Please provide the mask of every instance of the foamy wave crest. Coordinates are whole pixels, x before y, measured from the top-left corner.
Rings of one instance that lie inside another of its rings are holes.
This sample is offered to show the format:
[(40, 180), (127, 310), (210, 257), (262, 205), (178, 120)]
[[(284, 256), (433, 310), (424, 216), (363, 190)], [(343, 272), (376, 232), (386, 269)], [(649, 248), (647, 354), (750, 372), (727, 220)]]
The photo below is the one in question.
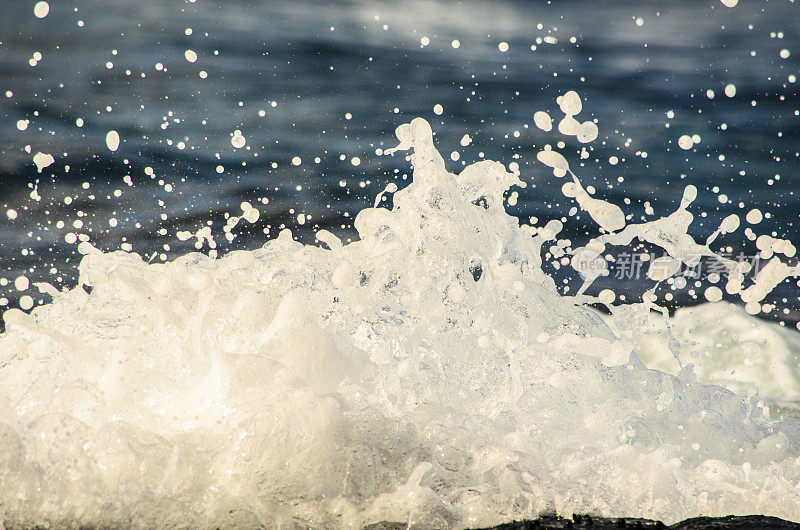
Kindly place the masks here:
[(79, 285), (28, 314), (12, 309), (5, 314), (7, 329), (0, 341), (0, 513), (5, 525), (176, 527), (357, 527), (379, 521), (403, 521), (417, 528), (489, 525), (548, 512), (647, 516), (669, 522), (699, 514), (760, 513), (800, 520), (800, 428), (792, 420), (771, 421), (768, 407), (723, 388), (699, 383), (689, 367), (674, 375), (646, 368), (633, 349), (646, 342), (643, 321), (650, 309), (642, 304), (618, 311), (610, 324), (576, 298), (561, 297), (541, 266), (541, 246), (559, 227), (523, 227), (503, 210), (503, 191), (524, 182), (498, 162), (482, 161), (451, 175), (434, 147), (429, 123), (419, 119), (398, 128), (401, 150), (413, 149), (414, 182), (393, 195), (393, 208), (364, 209), (355, 220), (361, 240), (345, 245), (327, 231), (318, 235), (328, 248), (301, 245), (287, 231), (257, 250), (233, 252), (218, 260), (194, 253), (165, 264), (149, 264), (130, 252), (101, 253), (84, 243)]

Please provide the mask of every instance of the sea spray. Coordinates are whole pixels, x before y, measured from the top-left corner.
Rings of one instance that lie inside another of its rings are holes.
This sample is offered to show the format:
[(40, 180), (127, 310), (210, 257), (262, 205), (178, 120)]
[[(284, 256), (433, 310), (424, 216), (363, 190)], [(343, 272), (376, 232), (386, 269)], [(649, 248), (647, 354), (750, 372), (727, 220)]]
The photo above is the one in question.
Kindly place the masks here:
[[(796, 331), (753, 318), (741, 307), (725, 302), (679, 309), (671, 320), (672, 337), (680, 343), (681, 355), (685, 362), (692, 364), (695, 373), (700, 381), (725, 387), (742, 393), (757, 392), (759, 398), (774, 404), (789, 404), (796, 411), (800, 396), (800, 381), (797, 376), (800, 359), (800, 340)], [(655, 313), (648, 315), (644, 323), (633, 336), (633, 347), (642, 361), (649, 367), (676, 374), (682, 368), (667, 346), (671, 335), (666, 332), (663, 319)], [(614, 319), (607, 319), (613, 327)], [(621, 330), (614, 330), (621, 335)]]
[[(553, 512), (645, 516), (670, 522), (698, 514), (761, 513), (800, 521), (800, 426), (791, 419), (771, 419), (768, 405), (720, 387), (699, 383), (691, 367), (677, 368), (677, 376), (646, 368), (637, 354), (651, 305), (622, 306), (606, 319), (584, 305), (590, 297), (563, 297), (541, 267), (541, 247), (561, 230), (558, 221), (539, 228), (522, 225), (504, 211), (503, 192), (524, 182), (498, 162), (482, 161), (451, 175), (435, 148), (429, 123), (419, 119), (398, 128), (399, 151), (411, 150), (414, 182), (393, 194), (393, 208), (369, 208), (355, 218), (360, 240), (344, 245), (332, 233), (319, 233), (326, 248), (299, 244), (287, 230), (258, 250), (232, 252), (217, 260), (196, 252), (166, 263), (151, 264), (131, 252), (104, 253), (83, 242), (79, 285), (63, 293), (39, 283), (54, 299), (27, 314), (15, 309), (5, 312), (7, 331), (0, 339), (0, 516), (5, 525), (173, 527), (357, 527), (377, 521), (401, 521), (417, 528), (481, 526)], [(673, 321), (669, 337), (680, 336), (681, 320)], [(795, 351), (799, 339), (786, 336)]]

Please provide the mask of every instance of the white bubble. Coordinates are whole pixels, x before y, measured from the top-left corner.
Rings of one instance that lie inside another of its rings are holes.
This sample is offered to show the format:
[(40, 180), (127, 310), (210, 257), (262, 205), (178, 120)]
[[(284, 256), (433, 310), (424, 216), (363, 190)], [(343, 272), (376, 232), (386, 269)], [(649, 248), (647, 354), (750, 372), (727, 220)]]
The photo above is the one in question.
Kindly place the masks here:
[(720, 231), (723, 233), (731, 233), (737, 230), (740, 225), (740, 220), (737, 214), (731, 214), (724, 219), (720, 226)]
[(710, 302), (719, 302), (722, 298), (722, 292), (720, 288), (715, 286), (711, 286), (706, 289), (704, 293), (705, 298)]
[(15, 288), (19, 291), (24, 291), (28, 289), (30, 285), (29, 279), (25, 276), (20, 276), (15, 279), (14, 284)]
[(733, 84), (727, 84), (724, 89), (725, 95), (730, 98), (734, 97), (736, 93), (736, 86)]
[(34, 303), (34, 301), (32, 297), (28, 295), (25, 295), (20, 298), (20, 308), (24, 310), (29, 310), (33, 307)]
[(361, 162), (361, 159), (358, 157), (352, 157), (351, 162), (352, 165), (355, 166), (359, 166)]
[(751, 224), (757, 224), (761, 222), (763, 218), (762, 212), (758, 209), (751, 209), (745, 216), (746, 221)]
[(547, 112), (543, 111), (537, 111), (534, 115), (534, 124), (540, 129), (547, 132), (552, 130), (553, 120)]
[(577, 139), (582, 143), (589, 143), (597, 139), (599, 131), (597, 126), (594, 122), (590, 121), (586, 121), (580, 125), (580, 127), (576, 133)]
[(107, 148), (111, 151), (115, 151), (119, 148), (120, 142), (120, 137), (117, 131), (111, 129), (106, 136), (106, 144)]
[(298, 156), (296, 156), (292, 158), (292, 162), (291, 160), (292, 165), (297, 166), (301, 165), (302, 161), (302, 159)]
[(434, 114), (438, 115), (442, 115), (443, 113), (443, 106), (440, 104), (436, 104), (433, 109)]
[(790, 52), (789, 50), (784, 48), (785, 49), (780, 50), (779, 54), (782, 59), (786, 59), (790, 57)]
[(616, 298), (616, 295), (614, 291), (607, 289), (603, 289), (598, 295), (598, 299), (605, 304), (609, 304), (613, 303)]
[(726, 6), (727, 7), (731, 8), (735, 7), (738, 3), (739, 0), (720, 0), (722, 4)]
[(49, 13), (50, 7), (47, 1), (38, 1), (34, 6), (34, 14), (36, 17), (41, 19), (46, 17)]
[(618, 157), (612, 155), (608, 160), (610, 165), (616, 165), (619, 161)]
[(678, 144), (681, 149), (688, 150), (692, 148), (694, 144), (691, 136), (687, 135), (682, 135), (678, 140)]
[(260, 211), (252, 206), (250, 203), (245, 201), (241, 203), (240, 208), (242, 209), (243, 213), (242, 217), (248, 222), (252, 224), (258, 220), (260, 215)]
[(54, 158), (52, 155), (40, 152), (38, 152), (33, 156), (33, 161), (36, 166), (39, 173), (41, 173), (43, 169), (51, 165), (55, 162)]
[(537, 152), (537, 158), (539, 161), (553, 169), (554, 176), (559, 177), (564, 177), (569, 169), (568, 163), (564, 157), (560, 153), (547, 149)]
[(9, 208), (6, 213), (7, 217), (11, 220), (15, 220), (18, 216), (18, 212), (14, 209)]
[(18, 120), (16, 124), (18, 130), (23, 131), (24, 131), (28, 128), (29, 124), (29, 120)]
[(463, 147), (469, 146), (472, 141), (472, 138), (468, 135), (470, 134), (465, 134), (460, 141), (460, 145)]
[(81, 254), (86, 255), (90, 253), (91, 253), (94, 248), (87, 240), (82, 240), (78, 245), (77, 251)]
[(568, 116), (574, 116), (580, 113), (582, 109), (582, 103), (579, 95), (574, 91), (567, 91), (564, 95), (557, 98), (557, 102), (562, 112)]
[(234, 148), (238, 149), (243, 148), (246, 144), (246, 138), (242, 134), (240, 130), (236, 130), (231, 138), (231, 143)]
[(422, 47), (427, 46), (430, 44), (430, 40), (429, 37), (425, 36), (423, 36), (420, 40)]
[(197, 53), (190, 49), (185, 50), (185, 58), (188, 62), (192, 63), (196, 62), (198, 58)]
[(498, 44), (498, 49), (502, 52), (504, 53), (508, 51), (509, 49), (509, 45), (507, 42), (503, 41)]

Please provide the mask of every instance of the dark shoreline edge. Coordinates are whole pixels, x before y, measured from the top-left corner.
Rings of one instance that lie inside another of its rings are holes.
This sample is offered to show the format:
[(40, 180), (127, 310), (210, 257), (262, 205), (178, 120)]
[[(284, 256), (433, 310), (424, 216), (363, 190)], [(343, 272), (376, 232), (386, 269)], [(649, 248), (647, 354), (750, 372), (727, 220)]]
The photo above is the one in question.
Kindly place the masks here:
[[(497, 526), (480, 529), (476, 527), (470, 530), (478, 530), (583, 529), (598, 530), (637, 529), (681, 530), (800, 530), (800, 524), (775, 517), (759, 515), (690, 518), (671, 525), (666, 525), (660, 521), (633, 517), (612, 518), (573, 514), (572, 519), (556, 516), (543, 516), (536, 519), (509, 522)], [(408, 522), (379, 522), (364, 526), (360, 530), (408, 530), (410, 527)], [(11, 530), (46, 530), (45, 526), (30, 526), (10, 524), (3, 526), (6, 522), (0, 519), (0, 528)], [(73, 528), (84, 530), (100, 530), (108, 527), (89, 525), (78, 525)], [(251, 528), (262, 529), (267, 527), (256, 524)], [(212, 527), (216, 530), (226, 530), (226, 527)], [(118, 525), (112, 528), (125, 528)]]
[(519, 530), (535, 528), (554, 529), (582, 528), (601, 529), (617, 529), (621, 528), (638, 529), (706, 530), (717, 529), (735, 529), (739, 530), (752, 529), (800, 529), (800, 524), (774, 517), (758, 515), (714, 517), (697, 517), (684, 520), (671, 525), (666, 525), (660, 521), (637, 518), (606, 518), (575, 514), (571, 519), (556, 517), (543, 517), (535, 520), (514, 522), (496, 526), (491, 530)]
[[(483, 530), (518, 530), (541, 529), (573, 529), (614, 530), (622, 528), (633, 529), (710, 530), (774, 530), (795, 529), (800, 530), (800, 524), (775, 517), (759, 515), (712, 517), (697, 517), (684, 520), (671, 525), (666, 525), (660, 521), (638, 518), (608, 518), (574, 514), (571, 519), (555, 516), (545, 516), (532, 520), (514, 521)], [(382, 522), (366, 526), (361, 530), (405, 530), (409, 528), (408, 523)]]

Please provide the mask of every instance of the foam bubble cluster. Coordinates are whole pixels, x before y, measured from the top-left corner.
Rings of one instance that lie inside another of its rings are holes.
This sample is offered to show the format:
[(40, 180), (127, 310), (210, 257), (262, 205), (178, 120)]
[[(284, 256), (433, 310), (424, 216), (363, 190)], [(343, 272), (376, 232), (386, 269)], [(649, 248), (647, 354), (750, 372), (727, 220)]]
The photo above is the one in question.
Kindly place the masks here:
[[(800, 426), (789, 419), (771, 420), (769, 407), (721, 387), (699, 383), (690, 368), (677, 366), (674, 374), (645, 368), (636, 351), (646, 346), (647, 303), (620, 307), (606, 320), (574, 298), (561, 297), (541, 266), (541, 245), (559, 231), (559, 226), (525, 227), (503, 210), (503, 193), (511, 186), (525, 184), (499, 162), (481, 161), (451, 175), (434, 147), (429, 123), (417, 119), (398, 128), (399, 150), (412, 150), (413, 183), (393, 194), (393, 208), (369, 208), (355, 218), (360, 240), (346, 245), (326, 230), (318, 234), (326, 248), (299, 244), (285, 231), (256, 251), (235, 251), (217, 260), (195, 252), (170, 262), (150, 264), (132, 252), (103, 253), (84, 242), (79, 285), (64, 293), (39, 283), (54, 300), (27, 313), (9, 309), (0, 345), (0, 518), (6, 525), (82, 525), (150, 527), (360, 526), (379, 521), (402, 521), (416, 528), (490, 525), (547, 512), (645, 516), (670, 522), (699, 514), (760, 513), (800, 520)], [(616, 211), (591, 202), (575, 176), (568, 191), (609, 231), (623, 227)], [(557, 171), (569, 171), (552, 151), (539, 157)]]

